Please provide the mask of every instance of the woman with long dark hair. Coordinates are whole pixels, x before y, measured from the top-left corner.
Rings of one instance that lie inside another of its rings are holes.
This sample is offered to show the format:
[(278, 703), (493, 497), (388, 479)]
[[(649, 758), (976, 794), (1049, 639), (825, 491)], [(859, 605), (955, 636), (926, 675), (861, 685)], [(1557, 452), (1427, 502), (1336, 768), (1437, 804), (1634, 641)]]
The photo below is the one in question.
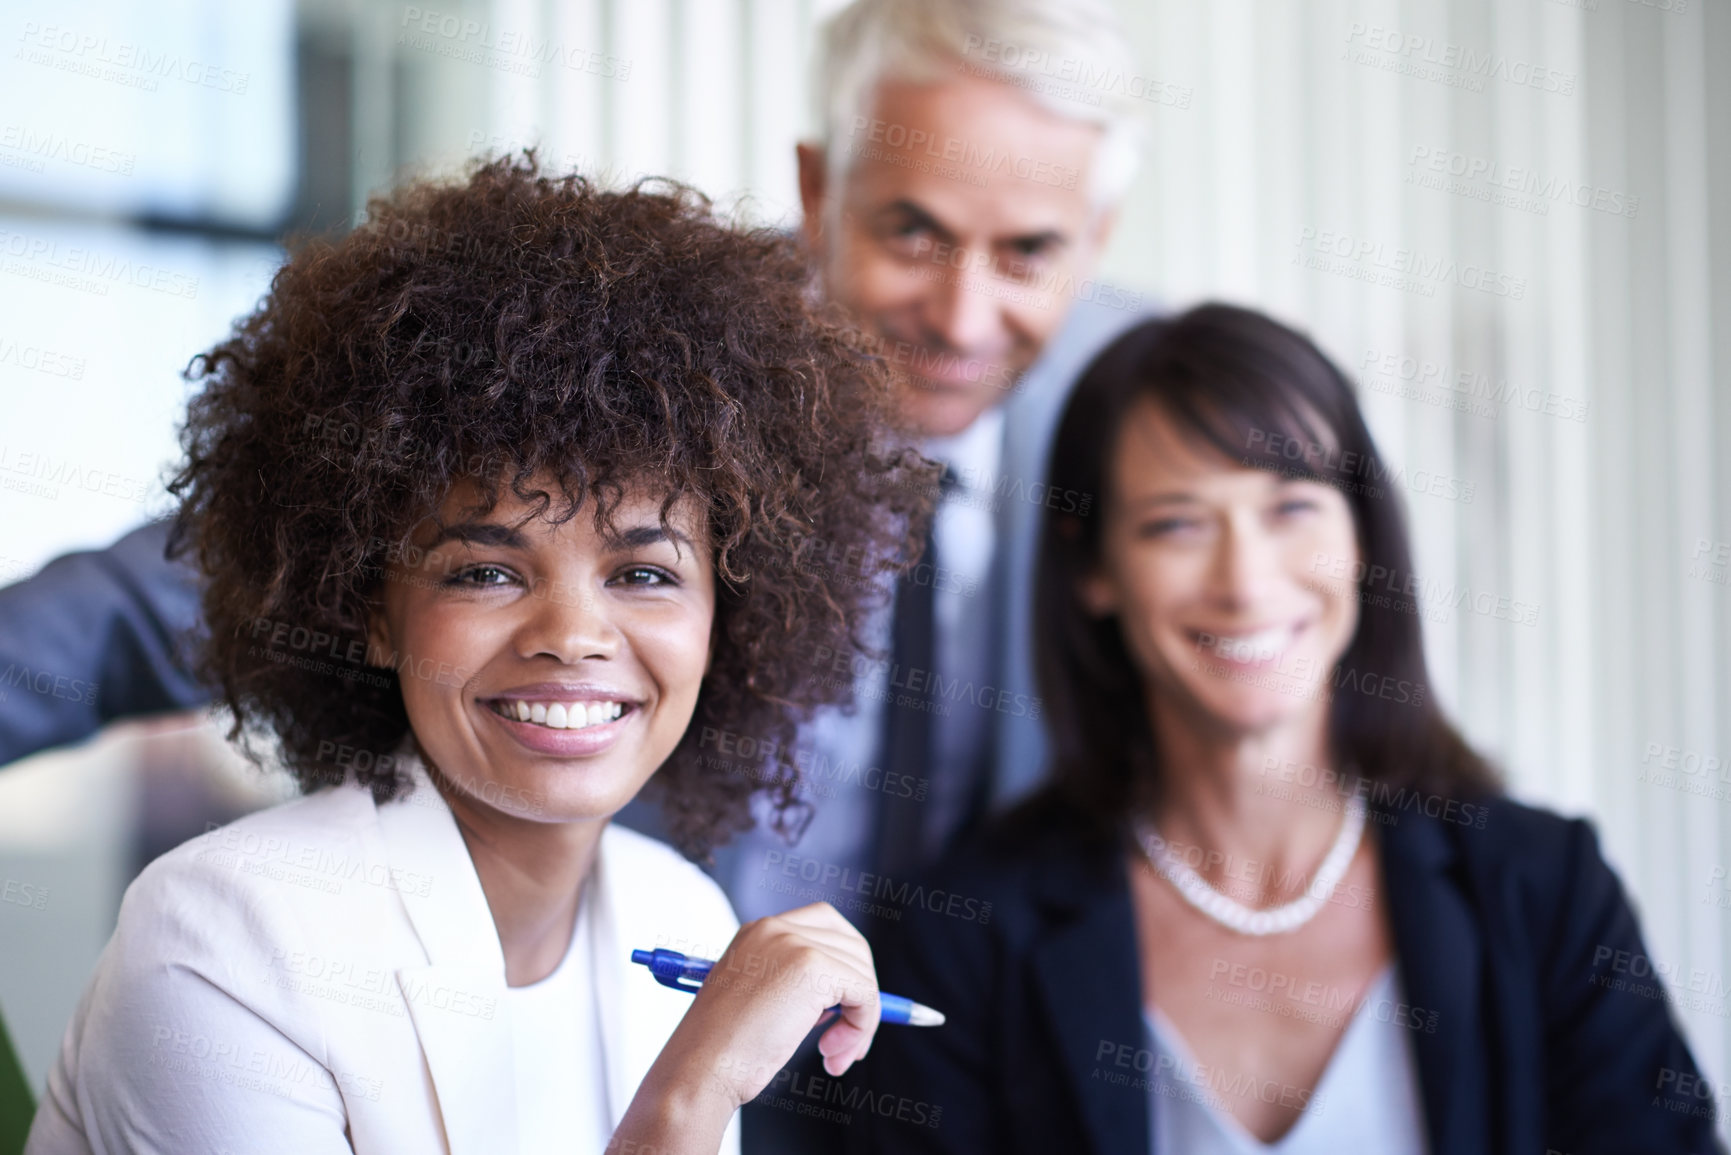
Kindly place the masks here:
[(1303, 336), (1255, 312), (1212, 304), (1132, 329), (1102, 354), (1079, 383), (1056, 435), (1048, 480), (1054, 490), (1097, 495), (1092, 517), (1049, 510), (1036, 584), (1036, 660), (1053, 738), (1052, 782), (951, 863), (943, 888), (992, 906), (989, 924), (921, 913), (879, 959), (885, 984), (946, 1008), (950, 1026), (921, 1040), (881, 1039), (872, 1079), (878, 1102), (908, 1098), (941, 1109), (939, 1127), (910, 1127), (879, 1110), (870, 1145), (882, 1151), (1171, 1152), (1693, 1152), (1713, 1149), (1712, 1104), (1661, 994), (1627, 986), (1619, 961), (1645, 957), (1634, 913), (1587, 825), (1513, 802), (1439, 709), (1425, 670), (1420, 623), (1440, 597), (1414, 570), (1397, 492), (1411, 485), (1378, 454), (1345, 377)]

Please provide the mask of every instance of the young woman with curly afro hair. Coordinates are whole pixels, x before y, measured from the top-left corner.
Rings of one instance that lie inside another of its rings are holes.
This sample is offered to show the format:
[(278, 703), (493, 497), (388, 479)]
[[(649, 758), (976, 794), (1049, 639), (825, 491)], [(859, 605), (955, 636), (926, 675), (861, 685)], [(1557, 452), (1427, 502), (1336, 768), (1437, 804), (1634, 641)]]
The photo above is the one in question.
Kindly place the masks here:
[[(463, 182), (416, 182), (372, 203), (367, 220), (342, 239), (301, 246), (231, 337), (194, 361), (175, 539), (204, 572), (204, 665), (245, 745), (264, 738), (306, 795), (198, 838), (155, 861), (127, 893), (116, 932), (67, 1034), (30, 1151), (325, 1151), (733, 1150), (736, 1108), (758, 1094), (832, 1004), (842, 1008), (820, 1046), (834, 1075), (865, 1054), (878, 1022), (876, 981), (866, 942), (826, 903), (739, 927), (718, 887), (671, 848), (608, 823), (642, 789), (656, 794), (679, 849), (696, 858), (748, 823), (751, 795), (767, 790), (784, 814), (796, 801), (798, 724), (851, 690), (810, 676), (810, 654), (858, 650), (876, 600), (922, 539), (934, 469), (894, 428), (888, 372), (844, 321), (814, 301), (801, 255), (785, 236), (719, 221), (703, 197), (671, 182), (607, 192), (576, 176), (545, 176), (531, 156), (482, 164)], [(661, 989), (629, 953), (661, 946), (722, 958), (695, 1000)], [(761, 736), (766, 762), (748, 774), (700, 756), (704, 726)], [(862, 560), (854, 573), (812, 563), (815, 554)]]

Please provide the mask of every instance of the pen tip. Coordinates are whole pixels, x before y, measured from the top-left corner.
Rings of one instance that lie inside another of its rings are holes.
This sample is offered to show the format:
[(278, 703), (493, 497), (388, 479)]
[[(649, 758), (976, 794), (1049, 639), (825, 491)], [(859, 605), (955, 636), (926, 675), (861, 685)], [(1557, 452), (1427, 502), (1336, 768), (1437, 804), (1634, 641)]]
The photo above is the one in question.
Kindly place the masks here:
[(922, 1004), (914, 1003), (909, 1011), (908, 1025), (915, 1026), (934, 1027), (943, 1025), (946, 1019), (944, 1014)]

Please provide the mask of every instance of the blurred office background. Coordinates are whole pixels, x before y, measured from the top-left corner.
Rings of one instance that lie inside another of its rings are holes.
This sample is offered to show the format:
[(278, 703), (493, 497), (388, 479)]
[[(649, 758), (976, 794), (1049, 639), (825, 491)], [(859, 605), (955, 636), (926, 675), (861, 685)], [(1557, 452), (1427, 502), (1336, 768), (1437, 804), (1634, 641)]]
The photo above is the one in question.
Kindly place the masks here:
[[(1214, 296), (1261, 306), (1309, 330), (1357, 378), (1378, 442), (1398, 467), (1418, 546), (1429, 646), (1441, 692), (1471, 737), (1503, 763), (1517, 795), (1594, 819), (1641, 912), (1657, 964), (1721, 1098), (1731, 1076), (1731, 473), (1731, 24), (1731, 3), (1703, 0), (1138, 0), (1120, 5), (1145, 74), (1125, 80), (1145, 97), (1147, 149), (1101, 277), (1175, 306)], [(547, 160), (619, 182), (646, 172), (684, 177), (758, 221), (797, 219), (792, 146), (807, 128), (806, 75), (813, 28), (838, 0), (250, 0), (23, 0), (0, 17), (0, 493), (0, 584), (24, 578), (60, 551), (101, 545), (168, 507), (163, 484), (187, 390), (178, 373), (266, 288), (284, 232), (339, 229), (398, 175), (455, 169), (473, 153), (538, 144)], [(281, 784), (236, 767), (208, 723), (185, 718), (124, 726), (77, 750), (51, 752), (0, 772), (0, 879), (29, 885), (32, 902), (0, 902), (0, 1004), (38, 1089), (132, 871), (165, 846), (281, 794)]]

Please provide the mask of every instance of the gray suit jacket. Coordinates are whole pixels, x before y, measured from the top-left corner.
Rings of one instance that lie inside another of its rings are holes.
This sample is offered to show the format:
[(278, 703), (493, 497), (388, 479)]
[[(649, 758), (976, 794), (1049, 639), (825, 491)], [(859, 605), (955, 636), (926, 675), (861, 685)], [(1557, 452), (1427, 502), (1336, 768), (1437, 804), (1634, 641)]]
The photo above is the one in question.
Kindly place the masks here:
[[(1052, 439), (1073, 385), (1096, 355), (1123, 331), (1155, 314), (1144, 301), (1116, 294), (1112, 299), (1132, 307), (1114, 308), (1101, 301), (1080, 302), (1007, 404), (1006, 440), (1001, 474), (1012, 485), (1024, 480), (1026, 500), (1012, 492), (999, 510), (998, 539), (1005, 585), (998, 603), (1004, 649), (1000, 685), (1033, 698), (1038, 694), (1032, 660), (1031, 632), (1034, 560), (1037, 555), (1042, 517), (1048, 502), (1059, 509), (1097, 505), (1097, 495), (1048, 494), (1043, 490)], [(1044, 718), (1028, 714), (1001, 713), (998, 720), (991, 804), (997, 810), (1026, 794), (1044, 779), (1046, 746)]]

